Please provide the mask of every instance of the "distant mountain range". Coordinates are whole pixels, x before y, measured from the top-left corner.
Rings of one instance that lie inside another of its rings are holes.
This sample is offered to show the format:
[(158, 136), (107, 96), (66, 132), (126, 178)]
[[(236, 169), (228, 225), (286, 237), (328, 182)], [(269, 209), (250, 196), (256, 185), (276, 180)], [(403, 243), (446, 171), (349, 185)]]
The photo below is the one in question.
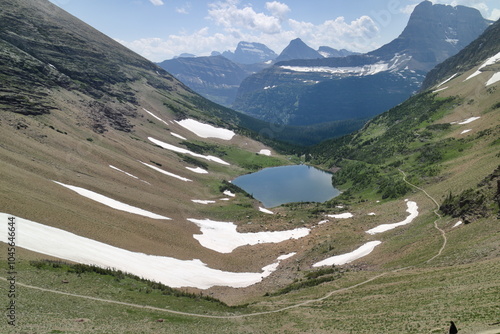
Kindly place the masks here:
[[(430, 1), (425, 1), (416, 6), (405, 29), (398, 38), (376, 50), (363, 55), (351, 55), (341, 58), (319, 58), (309, 50), (308, 57), (313, 59), (299, 59), (277, 62), (273, 66), (246, 78), (241, 84), (233, 108), (266, 121), (295, 125), (305, 125), (336, 121), (368, 118), (378, 114), (403, 101), (419, 90), (426, 73), (436, 65), (459, 51), (483, 32), (491, 22), (483, 18), (478, 10), (462, 6), (433, 5)], [(299, 50), (305, 47), (298, 41), (293, 41)]]
[(198, 57), (179, 57), (174, 59), (161, 62), (158, 65), (173, 75), (179, 80), (198, 93), (207, 98), (219, 104), (228, 106), (234, 101), (238, 89), (243, 79), (252, 73), (242, 65), (237, 64), (223, 56), (219, 55), (218, 56)]
[(239, 42), (235, 51), (216, 52), (212, 52), (211, 56), (205, 57), (197, 57), (192, 54), (185, 53), (173, 59), (164, 61), (158, 64), (192, 89), (203, 96), (219, 104), (229, 107), (234, 103), (239, 86), (243, 79), (268, 67), (277, 61), (295, 59), (311, 59), (329, 57), (342, 57), (356, 53), (344, 49), (340, 50), (325, 46), (320, 47), (318, 51), (312, 49), (299, 39), (295, 39), (278, 55), (264, 44), (252, 42)]

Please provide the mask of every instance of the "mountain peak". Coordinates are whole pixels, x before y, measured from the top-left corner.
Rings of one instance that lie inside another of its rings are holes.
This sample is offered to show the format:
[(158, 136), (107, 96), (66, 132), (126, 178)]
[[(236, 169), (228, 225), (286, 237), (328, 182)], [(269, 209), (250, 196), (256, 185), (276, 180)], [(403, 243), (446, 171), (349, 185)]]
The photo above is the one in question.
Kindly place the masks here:
[(314, 59), (323, 58), (323, 56), (318, 52), (305, 44), (300, 38), (296, 38), (290, 42), (288, 46), (283, 50), (276, 60), (277, 61), (283, 61), (295, 59)]
[(242, 64), (250, 64), (261, 63), (270, 60), (274, 60), (277, 56), (277, 54), (265, 45), (261, 43), (253, 42), (240, 41), (237, 46), (236, 50), (234, 52), (228, 51), (223, 52), (222, 55), (228, 59), (234, 62)]
[(415, 7), (405, 28), (398, 38), (376, 50), (369, 53), (383, 58), (392, 57), (395, 53), (411, 55), (412, 59), (411, 68), (428, 71), (441, 62), (460, 51), (483, 32), (491, 22), (483, 18), (478, 10), (470, 7), (435, 4), (429, 1), (423, 1)]

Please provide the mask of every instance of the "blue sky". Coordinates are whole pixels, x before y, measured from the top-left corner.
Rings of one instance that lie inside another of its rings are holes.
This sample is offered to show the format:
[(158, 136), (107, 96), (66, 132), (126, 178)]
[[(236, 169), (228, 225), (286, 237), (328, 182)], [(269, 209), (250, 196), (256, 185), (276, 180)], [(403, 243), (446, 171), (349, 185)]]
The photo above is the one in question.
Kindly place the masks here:
[[(335, 48), (363, 52), (370, 51), (396, 38), (404, 28), (414, 7), (421, 0), (292, 0), (268, 1), (210, 0), (206, 1), (190, 0), (49, 0), (55, 4), (152, 61), (158, 62), (185, 53), (190, 53), (200, 56), (209, 55), (213, 51), (235, 50), (238, 41), (259, 42), (265, 44), (278, 54), (286, 47), (291, 40), (299, 37), (307, 44), (315, 49), (323, 45)], [(500, 4), (498, 0), (434, 0), (432, 2), (453, 5), (465, 5), (479, 9), (485, 18), (496, 20), (500, 17)]]

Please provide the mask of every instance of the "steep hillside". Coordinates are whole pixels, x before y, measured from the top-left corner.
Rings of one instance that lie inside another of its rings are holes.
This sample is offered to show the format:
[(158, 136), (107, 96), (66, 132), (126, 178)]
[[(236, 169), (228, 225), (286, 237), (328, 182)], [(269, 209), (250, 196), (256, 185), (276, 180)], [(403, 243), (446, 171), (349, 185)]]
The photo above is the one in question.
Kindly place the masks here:
[[(19, 221), (19, 245), (23, 250), (22, 260), (47, 257), (117, 268), (176, 287), (207, 288), (214, 286), (251, 286), (272, 272), (262, 268), (277, 261), (280, 252), (271, 241), (270, 248), (260, 245), (258, 250), (244, 248), (227, 255), (203, 246), (193, 235), (199, 234), (206, 219), (224, 221), (222, 227), (234, 228), (233, 234), (239, 236), (234, 223), (251, 220), (261, 223), (272, 220), (267, 229), (285, 231), (277, 240), (287, 242), (295, 228), (302, 227), (300, 221), (287, 225), (258, 210), (259, 203), (235, 189), (226, 180), (264, 167), (289, 164), (289, 159), (279, 155), (272, 149), (246, 135), (258, 137), (256, 133), (240, 127), (242, 120), (253, 121), (197, 95), (165, 71), (44, 0), (9, 0), (0, 4), (0, 39), (2, 44), (0, 72), (2, 80), (0, 124), (1, 216), (2, 222), (14, 215)], [(179, 284), (172, 280), (183, 276), (166, 274), (174, 268), (182, 269), (185, 277)], [(256, 224), (245, 228), (256, 233), (260, 228)], [(2, 253), (6, 252), (5, 235), (2, 231)], [(264, 149), (272, 155), (257, 154)], [(209, 276), (211, 284), (202, 283)], [(250, 262), (238, 260), (242, 256)]]
[[(433, 4), (427, 0), (416, 6), (405, 29), (398, 38), (376, 50), (364, 55), (355, 55), (342, 58), (333, 58), (294, 60), (277, 63), (273, 66), (247, 78), (241, 84), (233, 107), (254, 117), (273, 122), (279, 120), (285, 124), (298, 125), (372, 117), (402, 102), (418, 91), (427, 71), (450, 56), (455, 54), (482, 33), (490, 23), (477, 10), (460, 6), (455, 7)], [(376, 101), (372, 98), (373, 94), (380, 96)]]

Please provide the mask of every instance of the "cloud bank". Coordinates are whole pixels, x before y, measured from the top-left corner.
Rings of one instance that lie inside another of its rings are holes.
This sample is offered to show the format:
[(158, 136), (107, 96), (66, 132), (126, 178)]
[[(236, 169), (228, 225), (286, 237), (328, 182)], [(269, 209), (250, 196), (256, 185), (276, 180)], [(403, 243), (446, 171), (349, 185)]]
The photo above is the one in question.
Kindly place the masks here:
[[(380, 46), (381, 29), (385, 28), (388, 23), (373, 15), (364, 15), (348, 21), (343, 16), (317, 23), (297, 20), (292, 17), (293, 9), (283, 2), (277, 1), (270, 1), (265, 3), (261, 10), (257, 10), (251, 2), (242, 3), (238, 0), (223, 0), (208, 3), (205, 19), (206, 25), (193, 32), (182, 32), (165, 36), (158, 36), (131, 41), (117, 40), (136, 52), (153, 61), (159, 62), (187, 52), (201, 56), (208, 56), (213, 51), (222, 52), (228, 50), (234, 51), (239, 41), (258, 42), (263, 43), (279, 54), (288, 44), (292, 39), (300, 38), (307, 44), (315, 49), (324, 45), (340, 49), (344, 48), (350, 50), (360, 52), (367, 52), (375, 49)], [(483, 0), (433, 0), (433, 3), (441, 3), (451, 5), (465, 5), (479, 9), (484, 17), (497, 20), (500, 15), (500, 9), (490, 9)], [(420, 1), (414, 0), (403, 2), (396, 0), (397, 6), (389, 6), (386, 11), (391, 15), (409, 15)], [(189, 20), (190, 2), (183, 7), (177, 7), (176, 12), (185, 15)], [(163, 0), (148, 0), (155, 5), (163, 5)]]

